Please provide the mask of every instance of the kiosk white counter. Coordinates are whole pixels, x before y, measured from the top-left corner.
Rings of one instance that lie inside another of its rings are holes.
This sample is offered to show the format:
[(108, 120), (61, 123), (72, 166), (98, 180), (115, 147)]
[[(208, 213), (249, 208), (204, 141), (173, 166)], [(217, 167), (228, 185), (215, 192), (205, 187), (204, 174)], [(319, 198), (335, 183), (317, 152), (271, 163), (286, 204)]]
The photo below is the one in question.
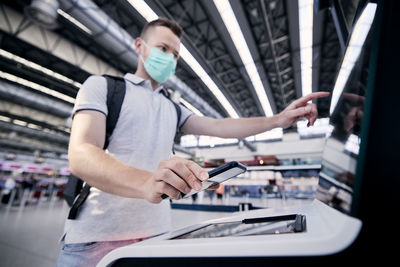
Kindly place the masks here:
[[(324, 255), (336, 253), (344, 249), (354, 241), (360, 231), (362, 223), (357, 219), (344, 214), (315, 199), (311, 204), (300, 206), (293, 206), (277, 209), (262, 209), (236, 213), (231, 216), (209, 221), (196, 225), (188, 227), (141, 242), (114, 250), (104, 257), (97, 266), (111, 266), (116, 260), (124, 258), (163, 257), (255, 257), (278, 256), (309, 256)], [(220, 225), (225, 223), (240, 222), (245, 219), (285, 215), (298, 214), (305, 215), (306, 221), (306, 228), (303, 232), (275, 233), (275, 229), (286, 226), (287, 221), (275, 222), (269, 222), (267, 226), (260, 225), (248, 231), (249, 235), (240, 236), (240, 233), (217, 231), (209, 229), (196, 236), (183, 236), (204, 228), (210, 225)], [(271, 234), (257, 234), (269, 226), (273, 230)], [(217, 234), (229, 236), (217, 237), (203, 237)]]

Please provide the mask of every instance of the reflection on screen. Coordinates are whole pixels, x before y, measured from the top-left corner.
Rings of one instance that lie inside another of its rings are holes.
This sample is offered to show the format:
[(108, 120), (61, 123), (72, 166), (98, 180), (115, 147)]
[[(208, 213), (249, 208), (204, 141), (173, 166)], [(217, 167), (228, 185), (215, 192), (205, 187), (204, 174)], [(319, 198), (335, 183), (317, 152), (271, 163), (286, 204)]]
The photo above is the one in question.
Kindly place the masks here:
[(365, 91), (367, 82), (371, 33), (362, 47), (360, 55), (354, 64), (347, 82), (342, 91), (337, 102), (332, 104), (334, 109), (331, 115), (330, 120), (333, 130), (329, 138), (327, 139), (322, 158), (322, 163), (316, 197), (323, 202), (345, 213), (350, 214), (353, 197), (353, 189), (360, 143), (361, 124), (363, 116)]

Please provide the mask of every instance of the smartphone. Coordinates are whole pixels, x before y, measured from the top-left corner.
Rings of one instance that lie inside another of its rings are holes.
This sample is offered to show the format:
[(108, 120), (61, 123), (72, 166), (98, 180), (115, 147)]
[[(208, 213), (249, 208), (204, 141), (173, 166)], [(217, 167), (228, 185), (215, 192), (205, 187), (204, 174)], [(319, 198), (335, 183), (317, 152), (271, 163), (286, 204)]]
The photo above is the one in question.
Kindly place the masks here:
[[(201, 190), (197, 191), (192, 189), (188, 194), (181, 193), (181, 198), (186, 198), (201, 191), (205, 190), (212, 186), (216, 184), (221, 183), (240, 174), (245, 172), (248, 168), (246, 166), (240, 163), (235, 161), (230, 161), (232, 162), (227, 163), (216, 168), (208, 172), (210, 178), (206, 181), (202, 182), (202, 186)], [(169, 196), (165, 194), (164, 194), (160, 197), (163, 199), (169, 198)]]

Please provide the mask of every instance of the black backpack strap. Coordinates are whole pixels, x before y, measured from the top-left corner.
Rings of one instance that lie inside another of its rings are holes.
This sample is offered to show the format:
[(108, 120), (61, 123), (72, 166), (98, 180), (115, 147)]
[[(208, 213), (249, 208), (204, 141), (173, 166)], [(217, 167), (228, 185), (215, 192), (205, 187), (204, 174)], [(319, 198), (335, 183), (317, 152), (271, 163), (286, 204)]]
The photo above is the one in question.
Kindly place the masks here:
[(108, 113), (106, 123), (106, 130), (105, 143), (103, 149), (105, 149), (108, 147), (111, 136), (118, 120), (123, 101), (126, 93), (125, 80), (120, 77), (111, 76), (107, 75), (103, 75), (107, 81), (107, 101)]
[[(174, 142), (176, 141), (178, 140), (176, 140), (179, 135), (180, 131), (179, 124), (181, 116), (182, 110), (181, 112), (181, 107), (171, 99), (169, 93), (164, 91), (161, 91), (163, 95), (173, 103), (177, 113), (177, 120), (176, 131), (174, 139)], [(174, 144), (173, 143), (172, 151), (174, 155), (175, 153)]]
[(71, 173), (63, 192), (64, 198), (70, 207), (72, 206), (75, 200), (77, 195), (79, 195), (80, 191), (82, 190), (83, 184), (83, 180)]
[(85, 184), (78, 196), (75, 200), (69, 212), (68, 219), (76, 219), (79, 209), (85, 201), (89, 195), (91, 186), (89, 184), (85, 183)]
[[(178, 104), (171, 100), (175, 107), (177, 114), (177, 122), (176, 131), (174, 139), (174, 143), (176, 142), (178, 141), (177, 139), (179, 135), (180, 131), (179, 124), (181, 116), (181, 112), (182, 112), (180, 107), (179, 104)], [(173, 144), (172, 151), (174, 155), (175, 153), (174, 144)]]
[[(108, 114), (106, 120), (106, 132), (105, 141), (103, 149), (105, 150), (108, 146), (110, 137), (112, 134), (118, 120), (123, 101), (125, 96), (126, 90), (125, 82), (124, 78), (107, 75), (103, 75), (107, 81), (107, 102)], [(70, 210), (69, 214), (68, 219), (75, 219), (78, 213), (79, 209), (85, 201), (89, 195), (91, 186), (89, 184), (85, 183), (84, 187), (83, 187), (78, 196), (75, 200)]]

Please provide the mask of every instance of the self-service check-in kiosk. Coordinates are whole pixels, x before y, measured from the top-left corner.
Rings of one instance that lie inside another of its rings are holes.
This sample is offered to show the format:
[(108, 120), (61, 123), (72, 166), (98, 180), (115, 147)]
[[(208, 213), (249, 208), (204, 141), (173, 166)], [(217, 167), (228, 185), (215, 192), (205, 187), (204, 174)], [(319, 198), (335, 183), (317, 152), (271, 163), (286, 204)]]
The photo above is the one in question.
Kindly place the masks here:
[[(384, 52), (378, 52), (379, 38), (381, 32), (382, 12), (390, 13), (390, 8), (382, 9), (382, 2), (372, 3), (361, 1), (355, 21), (347, 42), (347, 49), (343, 54), (342, 68), (348, 59), (348, 52), (354, 46), (362, 47), (353, 59), (349, 75), (342, 88), (335, 88), (331, 102), (330, 123), (332, 130), (326, 141), (323, 154), (318, 186), (315, 199), (311, 204), (270, 209), (261, 209), (235, 213), (231, 216), (205, 222), (174, 231), (139, 243), (119, 248), (109, 253), (99, 262), (98, 266), (146, 266), (149, 262), (161, 266), (200, 263), (207, 266), (218, 266), (227, 262), (231, 266), (243, 266), (249, 263), (254, 263), (258, 266), (287, 265), (299, 266), (303, 262), (313, 261), (335, 264), (345, 259), (361, 260), (360, 257), (370, 258), (385, 245), (381, 242), (374, 247), (367, 236), (369, 232), (363, 233), (363, 227), (370, 231), (377, 221), (368, 212), (377, 212), (376, 206), (372, 206), (370, 199), (380, 199), (369, 194), (373, 185), (368, 161), (379, 158), (370, 151), (371, 147), (383, 148), (388, 146), (375, 146), (371, 139), (371, 127), (380, 122), (371, 113), (372, 107), (379, 105), (379, 92), (375, 87), (382, 83), (385, 74), (375, 74), (378, 60), (390, 60)], [(370, 28), (372, 29), (367, 39), (353, 40), (354, 32), (363, 32), (366, 38)], [(395, 140), (392, 135), (388, 135), (388, 140)], [(339, 255), (337, 260), (331, 255)], [(394, 179), (387, 178), (388, 183)], [(360, 231), (363, 237), (360, 242)], [(359, 244), (366, 241), (365, 246)], [(378, 180), (382, 186), (383, 180)], [(391, 196), (383, 195), (386, 199)], [(393, 130), (399, 132), (397, 128)]]

